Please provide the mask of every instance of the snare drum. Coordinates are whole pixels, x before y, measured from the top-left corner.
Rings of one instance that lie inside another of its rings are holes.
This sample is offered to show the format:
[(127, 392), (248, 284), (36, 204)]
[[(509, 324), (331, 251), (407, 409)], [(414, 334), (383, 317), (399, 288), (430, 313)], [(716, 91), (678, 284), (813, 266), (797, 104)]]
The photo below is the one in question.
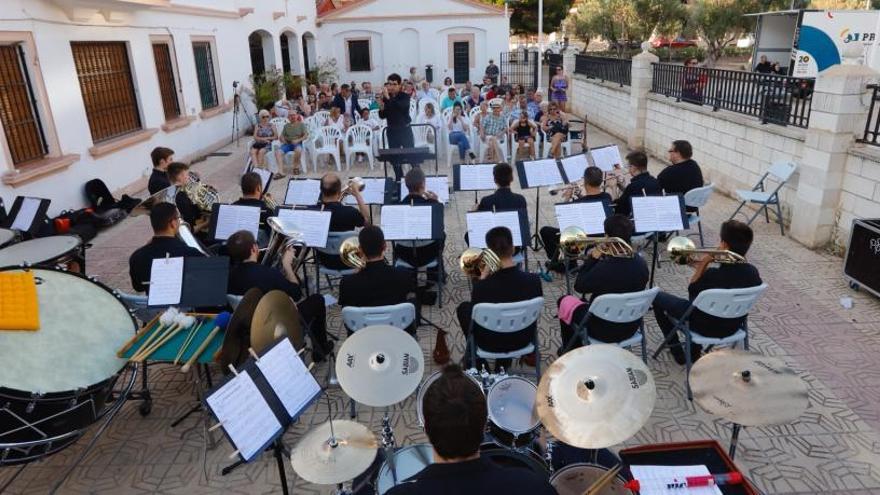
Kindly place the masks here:
[(395, 484), (395, 475), (398, 484), (407, 479), (415, 475), (429, 465), (434, 463), (432, 445), (427, 444), (418, 444), (401, 448), (394, 452), (393, 464), (396, 466), (394, 476), (391, 471), (390, 464), (386, 460), (382, 465), (378, 472), (377, 479), (375, 485), (377, 494), (382, 495), (388, 492)]
[[(554, 473), (549, 481), (559, 495), (582, 495), (596, 481), (610, 469), (600, 465), (585, 463), (576, 463), (569, 465)], [(626, 480), (619, 473), (609, 484), (597, 492), (597, 495), (614, 495), (631, 494), (632, 492), (625, 487)]]
[[(439, 378), (442, 372), (443, 371), (436, 371), (430, 375), (419, 387), (417, 395), (417, 410), (419, 426), (424, 427), (423, 402), (425, 394), (431, 384)], [(475, 377), (468, 373), (464, 373), (475, 385), (478, 390), (482, 393), (484, 393), (481, 383)]]
[[(137, 327), (133, 317), (120, 299), (107, 287), (78, 274), (45, 268), (31, 268), (37, 282), (40, 328), (36, 331), (0, 331), (0, 363), (4, 364), (0, 384), (0, 465), (25, 463), (56, 452), (71, 444), (84, 433), (86, 427), (102, 418), (105, 402), (126, 360), (116, 357), (116, 351), (131, 338)], [(17, 266), (0, 271), (21, 271)]]
[(10, 243), (15, 240), (16, 234), (14, 230), (4, 229), (0, 228), (0, 248)]
[(74, 235), (60, 235), (33, 239), (8, 246), (0, 249), (0, 267), (37, 266), (45, 266), (52, 267), (65, 265), (69, 262), (74, 260), (82, 243), (81, 239)]
[(534, 434), (540, 424), (535, 405), (537, 392), (537, 386), (524, 377), (510, 375), (501, 378), (492, 385), (487, 396), (487, 403), (490, 434), (499, 445), (507, 447), (518, 447), (530, 444), (534, 438)]

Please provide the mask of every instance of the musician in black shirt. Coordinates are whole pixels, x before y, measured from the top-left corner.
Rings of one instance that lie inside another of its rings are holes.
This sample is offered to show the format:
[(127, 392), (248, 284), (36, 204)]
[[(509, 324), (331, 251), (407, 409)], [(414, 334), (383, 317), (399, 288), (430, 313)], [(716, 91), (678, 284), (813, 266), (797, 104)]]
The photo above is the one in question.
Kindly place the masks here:
[(231, 204), (239, 206), (251, 206), (260, 208), (260, 223), (258, 245), (264, 246), (268, 243), (269, 228), (266, 222), (269, 216), (275, 214), (269, 208), (263, 199), (263, 186), (262, 179), (256, 172), (248, 172), (243, 175), (240, 181), (242, 196)]
[[(680, 319), (695, 298), (704, 290), (719, 288), (727, 289), (759, 286), (762, 282), (757, 268), (747, 262), (743, 263), (722, 264), (717, 267), (710, 267), (714, 258), (708, 254), (694, 264), (695, 270), (688, 287), (688, 300), (665, 292), (660, 292), (652, 303), (657, 323), (667, 337), (675, 326), (671, 318)], [(731, 335), (739, 328), (745, 318), (716, 318), (695, 309), (689, 318), (690, 328), (703, 336), (719, 338)], [(753, 232), (749, 226), (742, 222), (734, 220), (728, 220), (722, 224), (720, 233), (721, 241), (717, 249), (730, 251), (745, 256), (753, 240)], [(669, 342), (671, 353), (678, 364), (685, 364), (685, 357), (678, 335), (673, 335)], [(692, 363), (699, 359), (701, 352), (701, 346), (693, 344), (691, 348)]]
[[(559, 299), (560, 323), (563, 347), (567, 345), (573, 334), (572, 324), (580, 324), (587, 312), (591, 301), (604, 294), (620, 294), (644, 290), (649, 278), (649, 271), (645, 260), (637, 252), (631, 257), (618, 257), (605, 255), (601, 248), (593, 247), (579, 272), (574, 285), (574, 290), (585, 295), (590, 294), (589, 302), (583, 305), (569, 299), (567, 306), (563, 302), (569, 295)], [(611, 322), (591, 315), (588, 321), (589, 337), (605, 342), (615, 343), (628, 339), (637, 331), (639, 322), (621, 324)], [(633, 222), (629, 218), (619, 214), (607, 217), (603, 224), (606, 237), (617, 237), (629, 243), (634, 230)]]
[[(339, 285), (339, 298), (338, 302), (341, 307), (353, 306), (358, 307), (371, 307), (393, 305), (407, 302), (409, 295), (415, 292), (416, 281), (410, 272), (399, 268), (393, 267), (386, 263), (385, 256), (386, 244), (382, 230), (379, 226), (368, 225), (361, 230), (358, 236), (360, 252), (367, 264), (355, 274), (344, 276)], [(414, 335), (416, 328), (416, 321), (405, 330)]]
[(251, 232), (242, 230), (229, 237), (226, 244), (232, 264), (229, 274), (228, 293), (235, 295), (243, 295), (251, 288), (259, 288), (264, 294), (274, 290), (280, 290), (286, 293), (295, 303), (302, 319), (310, 329), (315, 349), (312, 357), (317, 361), (322, 360), (324, 356), (332, 350), (334, 344), (326, 339), (326, 315), (325, 300), (321, 294), (313, 294), (302, 300), (303, 294), (296, 276), (289, 265), (289, 260), (281, 263), (284, 275), (278, 270), (269, 266), (257, 263), (259, 249)]
[[(602, 186), (604, 178), (603, 172), (597, 166), (590, 166), (585, 169), (583, 177), (583, 194), (577, 198), (572, 199), (572, 189), (566, 189), (563, 193), (563, 200), (575, 203), (600, 201), (610, 205), (611, 201), (611, 196), (602, 190)], [(565, 264), (558, 260), (558, 249), (560, 229), (552, 226), (545, 226), (540, 229), (540, 236), (543, 243), (549, 260), (546, 265), (548, 269), (561, 273), (565, 273)], [(559, 226), (565, 228), (569, 226)]]
[(508, 163), (498, 163), (493, 168), (493, 178), (496, 185), (498, 186), (495, 192), (483, 197), (480, 201), (477, 207), (477, 211), (504, 211), (526, 209), (527, 205), (526, 199), (522, 195), (512, 192), (511, 187), (513, 180), (513, 169)]
[[(436, 239), (429, 243), (415, 247), (411, 246), (409, 242), (395, 242), (393, 248), (394, 257), (402, 260), (414, 267), (424, 266), (435, 259), (441, 266), (434, 270), (429, 270), (426, 276), (428, 281), (436, 282), (439, 278), (439, 273), (442, 269), (443, 260), (442, 251), (445, 240), (445, 232), (441, 239)], [(400, 205), (423, 205), (438, 204), (438, 195), (434, 192), (426, 190), (426, 180), (425, 175), (421, 168), (412, 168), (406, 174), (405, 181), (409, 194), (400, 201)], [(430, 296), (424, 298), (424, 304), (433, 304)]]
[(169, 165), (167, 173), (172, 185), (176, 185), (178, 189), (175, 196), (175, 203), (182, 219), (192, 227), (194, 232), (202, 229), (202, 223), (197, 224), (201, 217), (201, 211), (193, 202), (187, 193), (182, 189), (190, 182), (189, 170), (189, 166), (180, 162), (174, 162)]
[[(657, 178), (661, 188), (666, 195), (679, 194), (684, 195), (687, 191), (704, 186), (702, 173), (698, 163), (692, 159), (692, 145), (686, 140), (677, 140), (672, 142), (668, 152), (669, 159), (672, 164), (661, 171)], [(687, 212), (695, 212), (697, 208), (688, 208)]]
[[(410, 97), (401, 90), (401, 79), (398, 74), (392, 73), (388, 77), (382, 93), (377, 100), (379, 107), (379, 117), (387, 120), (387, 136), (389, 148), (414, 148), (414, 141), (412, 131), (410, 127), (411, 119), (409, 112), (410, 102)], [(392, 163), (395, 175), (395, 181), (399, 181), (403, 175), (402, 166), (403, 160), (395, 159)]]
[[(320, 189), (321, 193), (319, 204), (322, 205), (324, 211), (331, 211), (329, 232), (349, 232), (364, 226), (369, 215), (369, 210), (360, 192), (355, 188), (350, 192), (357, 202), (357, 208), (342, 203), (343, 189), (340, 177), (332, 171), (322, 176)], [(350, 268), (342, 262), (338, 254), (329, 254), (317, 252), (318, 262), (327, 268), (339, 270)]]
[(523, 468), (502, 466), (480, 456), (480, 446), (482, 442), (488, 414), (485, 396), (478, 386), (455, 365), (445, 367), (439, 378), (428, 386), (422, 403), (426, 433), (432, 445), (434, 462), (416, 474), (390, 489), (387, 495), (424, 495), (487, 494), (492, 493), (505, 494), (552, 495), (556, 493), (546, 475), (542, 476)]
[(148, 190), (151, 195), (156, 193), (171, 186), (171, 184), (166, 172), (169, 164), (173, 162), (174, 151), (168, 148), (162, 147), (155, 147), (151, 153), (151, 160), (153, 165), (153, 169), (148, 182)]
[(148, 291), (148, 284), (153, 260), (168, 257), (183, 257), (204, 256), (201, 252), (194, 248), (188, 246), (181, 240), (177, 238), (181, 217), (174, 204), (163, 202), (153, 206), (150, 212), (150, 220), (154, 235), (149, 243), (135, 251), (129, 258), (129, 271), (133, 289), (138, 292)]
[(646, 153), (639, 151), (634, 151), (626, 155), (626, 159), (628, 166), (628, 171), (631, 176), (630, 182), (625, 188), (615, 204), (615, 213), (621, 214), (627, 216), (631, 216), (632, 212), (632, 208), (631, 197), (658, 195), (662, 193), (658, 180), (651, 176), (648, 170), (648, 159)]

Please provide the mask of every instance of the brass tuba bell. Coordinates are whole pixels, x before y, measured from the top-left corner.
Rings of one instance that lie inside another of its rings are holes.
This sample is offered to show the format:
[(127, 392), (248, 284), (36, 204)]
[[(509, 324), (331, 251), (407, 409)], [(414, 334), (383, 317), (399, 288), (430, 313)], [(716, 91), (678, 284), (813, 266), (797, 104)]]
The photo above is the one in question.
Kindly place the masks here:
[(475, 279), (480, 277), (484, 266), (487, 268), (490, 273), (494, 273), (501, 269), (501, 259), (490, 249), (467, 248), (461, 255), (459, 261), (459, 265), (462, 272), (466, 275)]
[(630, 245), (625, 241), (617, 237), (589, 237), (585, 231), (579, 227), (568, 227), (561, 232), (559, 245), (560, 257), (567, 259), (576, 259), (582, 256), (586, 251), (591, 246), (598, 250), (604, 256), (628, 258), (633, 256), (634, 251)]
[(359, 240), (357, 236), (352, 236), (345, 239), (340, 245), (340, 257), (343, 263), (351, 268), (360, 269), (365, 268), (366, 262), (360, 251), (359, 244)]

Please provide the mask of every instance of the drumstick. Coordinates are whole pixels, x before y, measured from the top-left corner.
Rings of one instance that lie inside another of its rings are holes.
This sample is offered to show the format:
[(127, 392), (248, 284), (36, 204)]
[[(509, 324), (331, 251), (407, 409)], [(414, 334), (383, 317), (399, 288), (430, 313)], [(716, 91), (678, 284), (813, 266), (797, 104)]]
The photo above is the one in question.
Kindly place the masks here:
[(608, 485), (617, 475), (621, 469), (622, 465), (618, 464), (615, 468), (607, 472), (600, 477), (585, 491), (583, 495), (596, 495)]
[(189, 345), (192, 340), (204, 323), (205, 322), (201, 321), (191, 329), (188, 334), (183, 344), (177, 354), (173, 363), (174, 365), (178, 364), (180, 359), (184, 354)]
[(163, 312), (159, 319), (159, 324), (155, 330), (143, 341), (136, 352), (134, 352), (130, 359), (131, 360), (140, 353), (143, 349), (151, 344), (159, 334), (163, 332), (164, 328), (168, 325), (173, 325), (175, 322), (175, 318), (178, 314), (176, 308), (170, 308)]
[(191, 358), (182, 366), (181, 371), (184, 373), (188, 372), (191, 366), (195, 363), (198, 358), (206, 349), (215, 336), (219, 333), (221, 329), (219, 326), (215, 326), (213, 330), (209, 333), (207, 337), (197, 349)]
[(155, 343), (162, 340), (170, 333), (177, 329), (186, 317), (184, 314), (176, 313), (169, 327), (160, 332), (158, 329), (144, 344), (140, 346), (139, 350), (130, 358), (130, 361), (139, 362), (143, 360), (143, 356), (146, 351), (152, 348)]
[[(177, 365), (179, 361), (186, 353), (186, 351), (194, 340), (195, 337), (202, 326), (206, 322), (201, 322), (196, 330), (192, 331), (179, 354), (175, 360), (174, 364)], [(218, 314), (214, 319), (214, 325), (222, 328), (226, 327), (232, 315), (227, 310)]]
[(172, 338), (182, 331), (196, 325), (196, 319), (190, 315), (183, 318), (180, 324), (175, 327), (171, 330), (156, 343), (142, 353), (136, 362), (141, 362), (143, 361), (167, 343)]

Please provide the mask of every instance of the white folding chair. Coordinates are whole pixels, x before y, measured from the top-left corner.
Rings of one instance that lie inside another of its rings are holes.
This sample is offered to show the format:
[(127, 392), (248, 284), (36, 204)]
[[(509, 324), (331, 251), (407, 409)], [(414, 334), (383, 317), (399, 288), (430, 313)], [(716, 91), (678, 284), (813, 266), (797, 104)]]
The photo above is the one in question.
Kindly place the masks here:
[(351, 168), (352, 160), (357, 153), (362, 153), (366, 155), (369, 163), (370, 170), (374, 169), (373, 156), (373, 132), (367, 125), (354, 125), (347, 130), (343, 143), (345, 150), (347, 170)]
[(711, 183), (702, 187), (692, 189), (686, 192), (684, 196), (684, 202), (686, 207), (692, 207), (697, 208), (697, 211), (688, 213), (688, 222), (691, 229), (695, 223), (697, 224), (700, 242), (700, 246), (704, 247), (704, 241), (699, 208), (705, 206), (712, 194), (715, 185)]
[[(763, 210), (765, 215), (766, 223), (770, 223), (768, 206), (774, 205), (781, 233), (784, 236), (784, 229), (783, 218), (779, 198), (779, 192), (797, 168), (794, 162), (779, 161), (774, 163), (751, 190), (736, 190), (737, 197), (741, 202), (735, 212), (731, 215), (731, 219), (736, 216), (746, 203), (752, 203), (761, 205), (748, 222), (749, 226)], [(765, 183), (768, 179), (772, 179), (778, 183), (773, 190), (769, 191)]]
[(541, 371), (541, 362), (538, 339), (539, 332), (536, 325), (533, 337), (533, 342), (519, 349), (507, 352), (491, 352), (478, 347), (475, 340), (474, 330), (477, 325), (489, 333), (507, 334), (520, 331), (533, 324), (537, 323), (543, 309), (544, 297), (538, 297), (527, 300), (508, 303), (479, 303), (474, 305), (472, 310), (468, 341), (472, 364), (476, 365), (478, 357), (482, 359), (513, 359), (535, 353), (539, 353), (536, 361), (536, 376), (540, 381)]
[[(316, 292), (320, 294), (321, 284), (321, 275), (325, 277), (331, 290), (333, 289), (332, 279), (341, 277), (355, 273), (356, 269), (350, 268), (337, 269), (325, 266), (321, 263), (320, 258), (316, 256), (316, 267), (315, 271), (316, 275)], [(339, 248), (343, 241), (351, 237), (357, 237), (358, 231), (346, 231), (344, 232), (329, 232), (326, 244), (324, 248), (314, 248), (316, 252), (326, 255), (335, 256), (339, 256)]]
[(644, 316), (650, 309), (653, 301), (660, 289), (655, 286), (654, 288), (636, 292), (617, 294), (605, 294), (597, 297), (591, 301), (587, 313), (580, 322), (572, 325), (574, 334), (568, 343), (563, 343), (565, 352), (571, 349), (578, 340), (585, 345), (597, 343), (608, 343), (589, 336), (589, 328), (590, 314), (607, 322), (622, 324), (639, 321), (638, 331), (628, 338), (619, 342), (610, 342), (620, 347), (627, 348), (640, 344), (643, 362), (647, 363), (647, 341), (644, 322)]
[(406, 329), (415, 321), (416, 315), (415, 306), (411, 303), (407, 302), (394, 305), (379, 306), (373, 307), (359, 307), (349, 306), (342, 308), (341, 313), (344, 325), (351, 333), (368, 326), (375, 325), (389, 325), (402, 329)]
[(339, 143), (342, 138), (342, 134), (339, 128), (334, 126), (325, 126), (318, 128), (311, 140), (314, 152), (313, 157), (313, 168), (315, 172), (317, 171), (318, 159), (321, 155), (330, 155), (334, 160), (337, 170), (341, 172), (341, 161), (339, 147)]
[[(698, 344), (704, 346), (715, 346), (728, 345), (735, 347), (742, 340), (745, 351), (749, 349), (749, 336), (747, 316), (758, 300), (768, 287), (766, 283), (753, 287), (733, 289), (710, 289), (700, 292), (679, 320), (673, 319), (675, 325), (672, 331), (653, 355), (655, 359), (663, 349), (669, 346), (669, 341), (676, 332), (680, 331), (684, 334), (685, 340), (683, 345), (686, 362), (686, 387), (689, 401), (693, 399), (689, 383), (689, 373), (692, 365), (691, 344)], [(689, 320), (695, 308), (713, 317), (730, 319), (745, 317), (739, 328), (729, 336), (718, 338), (708, 337), (701, 334), (698, 329), (691, 328)]]

